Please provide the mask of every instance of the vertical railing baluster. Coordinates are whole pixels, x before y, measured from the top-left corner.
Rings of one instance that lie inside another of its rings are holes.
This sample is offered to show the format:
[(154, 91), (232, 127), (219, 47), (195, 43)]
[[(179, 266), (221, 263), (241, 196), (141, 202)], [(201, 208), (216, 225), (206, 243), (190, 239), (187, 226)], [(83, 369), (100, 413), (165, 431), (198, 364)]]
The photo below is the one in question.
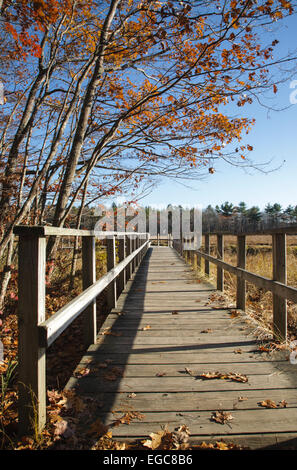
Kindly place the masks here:
[[(126, 256), (126, 236), (121, 234), (120, 234), (118, 239), (119, 247), (118, 251), (119, 261), (120, 262), (124, 260)], [(119, 296), (124, 289), (126, 284), (126, 271), (125, 269), (119, 274), (118, 283), (118, 290), (117, 295)]]
[(37, 428), (39, 433), (44, 427), (46, 420), (46, 349), (39, 347), (38, 324), (45, 320), (45, 279), (46, 257), (46, 238), (32, 235), (27, 236), (19, 235), (18, 258), (18, 320), (19, 324), (18, 357), (19, 362), (18, 369), (19, 416), (19, 432), (21, 436)]
[[(238, 235), (237, 238), (237, 267), (244, 269), (246, 268), (246, 235)], [(237, 308), (245, 311), (246, 307), (246, 282), (244, 279), (240, 279), (237, 275), (237, 283), (236, 304)]]
[[(129, 256), (132, 252), (133, 248), (132, 245), (132, 241), (131, 236), (126, 236), (126, 256)], [(131, 278), (132, 272), (132, 262), (131, 262), (127, 265), (126, 270), (126, 281), (127, 281)]]
[[(286, 257), (286, 234), (278, 233), (272, 236), (273, 264), (273, 280), (286, 284), (287, 282)], [(273, 330), (275, 339), (286, 341), (287, 337), (287, 300), (275, 294), (273, 294)]]
[[(95, 242), (96, 240), (94, 236), (89, 237), (82, 237), (82, 268), (83, 290), (84, 290), (96, 282), (96, 251)], [(92, 344), (96, 343), (97, 330), (96, 319), (96, 299), (94, 299), (92, 303), (88, 306), (84, 312), (84, 344), (86, 348)]]
[[(116, 257), (115, 240), (115, 236), (111, 236), (106, 239), (107, 247), (107, 271), (109, 271), (115, 267), (116, 263)], [(117, 301), (116, 293), (117, 295), (116, 284), (117, 284), (116, 279), (111, 282), (111, 283), (108, 288), (107, 293), (107, 303), (108, 309), (111, 309), (116, 307), (116, 299)]]
[[(224, 258), (224, 236), (218, 233), (217, 238), (217, 255), (218, 259), (223, 260)], [(224, 271), (221, 267), (217, 267), (217, 289), (223, 292), (224, 288)]]
[[(210, 253), (210, 236), (209, 234), (205, 234), (205, 253), (209, 255)], [(205, 260), (205, 268), (204, 270), (206, 275), (209, 276), (210, 272), (209, 265), (209, 261), (207, 260)]]

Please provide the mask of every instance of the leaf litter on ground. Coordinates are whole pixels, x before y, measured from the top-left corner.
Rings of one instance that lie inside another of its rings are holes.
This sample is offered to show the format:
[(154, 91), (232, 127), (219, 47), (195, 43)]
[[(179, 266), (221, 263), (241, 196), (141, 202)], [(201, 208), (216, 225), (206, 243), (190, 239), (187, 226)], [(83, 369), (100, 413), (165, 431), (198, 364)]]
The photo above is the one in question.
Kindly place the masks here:
[(216, 411), (215, 413), (214, 411), (211, 417), (211, 420), (216, 422), (220, 424), (225, 424), (234, 419), (231, 413), (222, 411)]
[(215, 372), (210, 371), (197, 375), (196, 374), (196, 379), (210, 380), (215, 379), (230, 380), (232, 381), (245, 383), (248, 382), (248, 377), (245, 375), (238, 373), (235, 372), (223, 373), (217, 371)]

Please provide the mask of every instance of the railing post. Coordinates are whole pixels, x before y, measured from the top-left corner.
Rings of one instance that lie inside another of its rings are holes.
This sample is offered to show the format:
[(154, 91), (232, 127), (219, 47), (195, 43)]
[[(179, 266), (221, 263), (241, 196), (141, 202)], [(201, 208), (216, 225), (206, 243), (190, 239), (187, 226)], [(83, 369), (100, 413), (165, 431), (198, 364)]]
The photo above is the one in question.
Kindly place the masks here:
[[(134, 252), (136, 248), (136, 238), (134, 234), (132, 237), (132, 252)], [(134, 257), (132, 261), (132, 274), (134, 274), (136, 267), (136, 258)]]
[[(126, 255), (126, 236), (124, 235), (120, 235), (118, 241), (119, 245), (118, 252), (119, 262), (123, 261), (125, 259)], [(126, 284), (126, 269), (124, 269), (120, 274), (118, 280), (118, 297), (124, 289)]]
[[(205, 253), (209, 255), (210, 253), (210, 236), (209, 234), (205, 234)], [(205, 273), (208, 277), (210, 272), (209, 267), (209, 261), (207, 260), (205, 260)]]
[[(108, 271), (115, 267), (116, 263), (115, 237), (116, 236), (111, 236), (106, 239), (107, 245), (107, 271)], [(108, 287), (107, 296), (107, 304), (109, 309), (115, 308), (116, 306), (116, 302), (117, 298), (116, 296), (117, 292), (116, 287), (116, 278), (115, 280), (111, 282), (110, 286)]]
[[(136, 248), (138, 249), (140, 247), (141, 243), (140, 237), (138, 234), (136, 241)], [(139, 252), (137, 256), (137, 267), (138, 267), (141, 261), (141, 253)]]
[[(217, 236), (217, 255), (218, 259), (223, 260), (224, 258), (224, 236), (219, 234)], [(221, 267), (217, 267), (217, 289), (221, 291), (224, 291), (224, 271)]]
[(197, 261), (198, 255), (196, 251), (193, 251), (193, 267), (196, 272), (197, 269)]
[(192, 237), (190, 241), (190, 242), (192, 246), (190, 253), (190, 262), (193, 267), (194, 269), (196, 264), (196, 259), (195, 252), (193, 246), (195, 246), (195, 238)]
[(19, 370), (19, 380), (18, 384), (19, 394), (19, 431), (20, 435), (26, 434), (37, 427), (38, 431), (42, 430), (46, 421), (46, 349), (39, 347), (38, 328), (38, 324), (45, 320), (45, 278), (46, 256), (46, 241), (45, 237), (33, 236), (25, 236), (19, 235), (18, 255), (19, 259), (18, 290), (18, 299), (19, 310), (18, 314), (19, 330), (18, 350)]
[[(95, 242), (96, 240), (94, 236), (89, 237), (82, 237), (82, 268), (83, 286), (83, 290), (84, 290), (96, 282), (96, 251)], [(89, 347), (92, 344), (96, 343), (97, 330), (96, 317), (96, 298), (86, 309), (84, 312), (84, 341), (85, 347)]]
[[(132, 240), (130, 236), (126, 236), (126, 256), (130, 255), (132, 252)], [(126, 270), (126, 281), (127, 281), (131, 278), (132, 270), (132, 262), (131, 262), (127, 265)]]
[[(145, 253), (145, 256), (148, 250), (151, 245), (151, 243), (148, 243), (146, 246), (144, 255)], [(146, 233), (146, 237), (145, 240), (148, 241), (150, 240), (150, 234), (148, 233)]]
[[(200, 272), (201, 268), (201, 259), (202, 259), (200, 254), (197, 252), (197, 268)], [(201, 249), (201, 248), (202, 247), (198, 248)]]
[[(287, 283), (286, 260), (286, 234), (278, 233), (272, 236), (273, 264), (273, 280), (286, 284)], [(286, 341), (287, 337), (287, 303), (286, 299), (282, 298), (275, 294), (273, 294), (273, 330), (275, 339)]]
[[(246, 268), (246, 235), (238, 235), (237, 238), (237, 267), (244, 269)], [(240, 279), (237, 275), (237, 286), (236, 303), (236, 307), (241, 310), (245, 311), (246, 307), (246, 282), (244, 279)]]

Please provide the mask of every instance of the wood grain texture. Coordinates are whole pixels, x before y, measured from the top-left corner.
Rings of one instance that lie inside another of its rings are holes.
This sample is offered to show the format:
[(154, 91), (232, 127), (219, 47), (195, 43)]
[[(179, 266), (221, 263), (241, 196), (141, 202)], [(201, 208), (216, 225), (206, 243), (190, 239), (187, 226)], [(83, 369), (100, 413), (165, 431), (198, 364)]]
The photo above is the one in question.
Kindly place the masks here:
[(32, 425), (35, 416), (38, 432), (42, 429), (46, 420), (46, 390), (45, 373), (46, 363), (45, 348), (39, 346), (38, 328), (38, 324), (45, 320), (45, 258), (46, 242), (45, 238), (40, 238), (22, 237), (19, 241), (19, 303), (18, 322), (19, 326), (18, 353), (18, 358), (19, 364), (18, 368), (19, 408), (19, 429), (20, 435), (32, 431)]
[[(78, 366), (77, 371), (84, 367), (89, 367), (89, 374), (80, 378), (73, 376), (67, 384), (67, 389), (75, 389), (78, 395), (92, 397), (101, 403), (94, 420), (99, 418), (111, 427), (113, 438), (121, 440), (132, 440), (136, 438), (148, 438), (150, 433), (159, 431), (162, 425), (167, 425), (170, 431), (184, 423), (190, 428), (192, 442), (225, 438), (252, 448), (276, 446), (281, 442), (288, 442), (297, 437), (297, 406), (296, 389), (297, 383), (296, 366), (290, 364), (284, 352), (269, 353), (261, 351), (259, 343), (253, 333), (254, 327), (247, 315), (243, 313), (233, 319), (229, 309), (213, 296), (219, 297), (213, 286), (206, 282), (197, 283), (193, 277), (193, 272), (176, 251), (169, 247), (155, 246), (148, 250), (133, 278), (133, 282), (128, 282), (118, 301), (118, 305), (107, 318), (98, 335), (97, 344), (91, 346)], [(223, 379), (204, 380), (201, 374), (217, 371), (226, 374), (233, 372), (248, 377), (246, 382)], [(144, 415), (139, 419), (133, 419), (129, 425), (112, 426), (115, 420), (130, 411), (136, 411)], [(226, 411), (232, 414), (233, 420), (223, 426), (210, 419), (215, 411)], [(258, 404), (268, 399), (275, 401), (276, 405), (285, 400), (287, 408), (265, 409)]]
[[(82, 242), (82, 266), (83, 290), (87, 289), (89, 286), (93, 285), (96, 281), (96, 260), (95, 237), (83, 237)], [(84, 343), (86, 348), (95, 343), (97, 334), (96, 313), (96, 299), (94, 299), (86, 309), (83, 314), (84, 316)]]

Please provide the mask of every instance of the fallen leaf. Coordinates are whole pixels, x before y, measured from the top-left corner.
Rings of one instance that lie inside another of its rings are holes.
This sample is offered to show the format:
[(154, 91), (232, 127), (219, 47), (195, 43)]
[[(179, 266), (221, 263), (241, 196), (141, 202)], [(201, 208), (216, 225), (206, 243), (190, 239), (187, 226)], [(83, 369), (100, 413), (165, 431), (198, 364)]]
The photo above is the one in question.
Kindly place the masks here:
[(160, 449), (167, 449), (172, 448), (172, 433), (168, 431), (166, 427), (165, 429), (160, 431), (156, 433), (151, 433), (150, 436), (150, 440), (142, 441), (143, 446), (147, 447), (153, 450)]
[(205, 372), (207, 373), (203, 373), (197, 376), (198, 377), (205, 379), (214, 379), (221, 378), (221, 376), (222, 374), (218, 372)]
[(176, 315), (180, 313), (179, 312), (174, 310), (173, 312), (172, 310), (172, 315)]
[(259, 346), (258, 349), (259, 351), (264, 352), (271, 352), (272, 348), (271, 350), (271, 347), (263, 346)]
[(146, 326), (142, 328), (142, 331), (145, 331), (152, 328), (151, 327), (150, 325), (146, 325)]
[(176, 449), (180, 450), (184, 450), (188, 447), (188, 443), (190, 434), (189, 428), (185, 425), (183, 425), (176, 428), (176, 429), (172, 434), (172, 440), (174, 445)]
[(229, 450), (229, 449), (228, 445), (224, 442), (220, 441), (222, 442), (216, 442), (216, 449), (221, 450)]
[(279, 402), (278, 405), (278, 406), (282, 408), (286, 408), (288, 403), (284, 400), (283, 400)]
[(83, 368), (79, 370), (74, 373), (74, 376), (77, 378), (83, 377), (89, 374), (90, 373), (90, 369), (88, 368)]
[(242, 350), (240, 348), (236, 350), (234, 350), (235, 355), (236, 354), (242, 354)]
[(166, 375), (166, 372), (160, 372), (155, 375), (158, 377), (162, 377)]
[(128, 397), (129, 398), (135, 398), (136, 396), (137, 395), (133, 392), (129, 394)]
[(230, 421), (234, 419), (231, 413), (229, 413), (222, 411), (217, 411), (212, 414), (211, 419), (216, 422), (220, 424), (225, 424), (229, 421)]
[(61, 436), (65, 438), (68, 438), (74, 435), (74, 431), (70, 426), (68, 421), (64, 420), (59, 420), (54, 424), (55, 428), (54, 435), (57, 436)]
[(186, 367), (185, 369), (186, 373), (187, 373), (192, 376), (194, 376), (193, 372), (188, 368)]
[(122, 336), (123, 333), (119, 331), (120, 332), (116, 332), (112, 331), (111, 330), (109, 326), (106, 330), (99, 334), (102, 335), (109, 335), (117, 337)]
[(104, 374), (103, 377), (106, 380), (110, 381), (114, 381), (118, 379), (118, 378), (123, 376), (123, 371), (121, 368), (114, 366), (116, 367), (113, 367)]
[(275, 402), (269, 399), (266, 400), (258, 403), (259, 405), (260, 406), (271, 409), (273, 409), (277, 408), (277, 406)]
[(227, 378), (233, 381), (245, 383), (248, 382), (248, 377), (245, 375), (237, 373), (234, 373), (230, 372), (232, 373), (227, 374), (226, 378)]
[(231, 372), (227, 373), (213, 372), (207, 372), (201, 374), (197, 376), (197, 378), (208, 379), (228, 379), (233, 381), (245, 383), (249, 381), (248, 380), (247, 376), (242, 374)]
[(204, 330), (203, 330), (199, 333), (209, 333), (213, 332), (213, 330), (209, 328)]
[(99, 437), (102, 436), (106, 434), (108, 430), (108, 426), (104, 425), (100, 419), (99, 417), (95, 422), (93, 422), (89, 429), (87, 433), (89, 435), (96, 434), (98, 438)]
[(131, 425), (130, 424), (133, 419), (143, 420), (145, 416), (142, 414), (136, 411), (130, 411), (126, 413), (123, 416), (119, 418), (114, 422), (112, 424), (113, 427), (117, 427), (121, 424)]
[(231, 310), (230, 313), (229, 312), (231, 318), (235, 318), (241, 315), (239, 314), (242, 313), (238, 310)]

